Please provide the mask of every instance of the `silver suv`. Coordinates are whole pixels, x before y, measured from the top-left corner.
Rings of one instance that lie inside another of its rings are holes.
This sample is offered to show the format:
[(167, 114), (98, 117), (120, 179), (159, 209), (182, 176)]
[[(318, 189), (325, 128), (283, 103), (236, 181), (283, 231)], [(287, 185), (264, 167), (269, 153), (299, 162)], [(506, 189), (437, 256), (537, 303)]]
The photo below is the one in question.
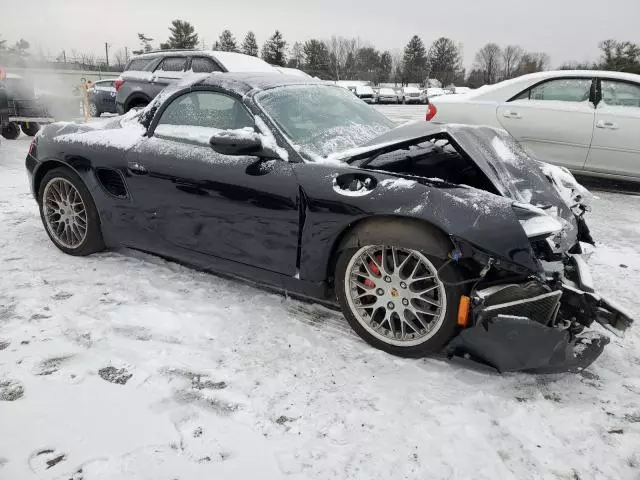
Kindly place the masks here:
[(115, 81), (117, 113), (123, 114), (133, 108), (146, 106), (156, 95), (168, 85), (181, 79), (186, 75), (193, 73), (232, 72), (264, 72), (277, 73), (278, 71), (271, 65), (259, 58), (239, 53), (215, 51), (191, 50), (163, 50), (144, 54), (135, 57), (126, 65), (124, 73)]

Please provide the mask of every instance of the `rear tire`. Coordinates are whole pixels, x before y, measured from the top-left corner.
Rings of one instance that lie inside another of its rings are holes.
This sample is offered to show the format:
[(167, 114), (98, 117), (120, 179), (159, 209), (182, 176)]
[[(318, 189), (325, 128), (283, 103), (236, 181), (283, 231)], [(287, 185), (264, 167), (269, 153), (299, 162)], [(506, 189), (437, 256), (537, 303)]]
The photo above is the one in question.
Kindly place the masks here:
[[(397, 227), (388, 232), (382, 223), (374, 237), (359, 238), (358, 247), (344, 248), (340, 251), (335, 270), (335, 291), (342, 311), (353, 330), (370, 345), (392, 354), (404, 357), (421, 357), (440, 351), (458, 331), (457, 316), (460, 297), (464, 291), (461, 286), (446, 285), (441, 281), (458, 282), (463, 278), (461, 273), (452, 266), (447, 266), (441, 274), (436, 273), (445, 261), (430, 253), (442, 250), (436, 247), (437, 239), (430, 239), (428, 235), (421, 235), (421, 248), (413, 248), (416, 243), (415, 229), (399, 232)], [(381, 252), (381, 245), (388, 250), (377, 259), (376, 266), (380, 263), (377, 277), (373, 271), (371, 252)], [(401, 268), (397, 268), (400, 263), (388, 258), (406, 259), (407, 263)], [(354, 282), (354, 274), (357, 282), (372, 282), (364, 289)], [(413, 276), (408, 276), (408, 270), (416, 266)], [(416, 291), (430, 290), (416, 298)], [(433, 274), (434, 279), (419, 279)], [(382, 264), (383, 255), (390, 263)], [(369, 259), (368, 268), (362, 258)], [(431, 313), (422, 313), (429, 308)]]
[(18, 138), (20, 134), (20, 129), (18, 124), (12, 121), (3, 127), (1, 132), (2, 136), (8, 140), (14, 140)]
[(90, 102), (88, 106), (88, 112), (91, 117), (100, 117), (101, 113), (98, 108), (96, 104), (94, 102)]
[(64, 168), (56, 168), (46, 173), (40, 184), (38, 196), (41, 218), (46, 231), (54, 245), (67, 254), (77, 256), (85, 256), (105, 249), (99, 217), (94, 201), (90, 193), (78, 175), (70, 169)]
[(25, 122), (21, 124), (21, 129), (24, 134), (28, 136), (35, 136), (38, 132), (40, 130), (40, 126), (38, 123), (32, 122)]

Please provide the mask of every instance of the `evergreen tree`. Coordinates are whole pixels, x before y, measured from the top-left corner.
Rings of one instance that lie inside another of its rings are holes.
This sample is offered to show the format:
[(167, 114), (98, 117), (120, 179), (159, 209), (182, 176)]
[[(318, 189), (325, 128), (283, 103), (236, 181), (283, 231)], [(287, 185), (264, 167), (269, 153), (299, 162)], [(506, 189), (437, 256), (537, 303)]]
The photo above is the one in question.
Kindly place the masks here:
[(253, 56), (258, 56), (259, 52), (259, 48), (256, 39), (255, 34), (250, 30), (246, 35), (242, 45), (242, 53)]
[(153, 38), (148, 37), (143, 33), (138, 33), (137, 36), (138, 36), (141, 47), (140, 49), (132, 51), (133, 54), (138, 55), (144, 53), (150, 52), (152, 49), (151, 41), (152, 43), (153, 39)]
[(428, 59), (430, 70), (429, 76), (436, 79), (444, 86), (448, 86), (452, 84), (458, 72), (462, 69), (460, 48), (450, 39), (445, 37), (440, 37), (431, 45), (428, 55)]
[(420, 38), (416, 35), (414, 35), (407, 44), (404, 50), (403, 62), (404, 66), (404, 81), (410, 83), (422, 83), (426, 76), (427, 59), (425, 46)]
[(19, 56), (25, 57), (29, 55), (30, 54), (26, 51), (30, 48), (30, 43), (27, 41), (21, 38), (14, 46), (10, 48), (10, 52), (11, 52)]
[(358, 80), (365, 80), (373, 82), (375, 81), (379, 68), (380, 56), (378, 51), (372, 47), (364, 47), (356, 50), (355, 63), (356, 76)]
[(611, 39), (600, 42), (599, 47), (602, 53), (600, 68), (605, 70), (609, 70), (636, 73), (640, 73), (640, 45), (627, 41), (618, 41)]
[(176, 19), (174, 20), (169, 28), (171, 35), (167, 42), (160, 45), (161, 49), (191, 49), (196, 47), (198, 43), (198, 37), (193, 26), (189, 22)]
[(268, 63), (273, 65), (282, 66), (286, 66), (286, 40), (285, 42), (282, 35), (277, 29), (274, 34), (265, 42), (262, 48), (262, 58)]
[(384, 83), (389, 82), (391, 76), (392, 68), (392, 57), (390, 52), (386, 51), (380, 55), (378, 70), (376, 76), (376, 83)]
[(309, 74), (324, 79), (330, 78), (330, 57), (329, 52), (323, 41), (312, 39), (305, 42), (302, 48), (305, 59), (305, 63), (304, 70)]
[(219, 37), (219, 39), (214, 46), (214, 50), (233, 52), (238, 52), (236, 40), (231, 31), (226, 28)]

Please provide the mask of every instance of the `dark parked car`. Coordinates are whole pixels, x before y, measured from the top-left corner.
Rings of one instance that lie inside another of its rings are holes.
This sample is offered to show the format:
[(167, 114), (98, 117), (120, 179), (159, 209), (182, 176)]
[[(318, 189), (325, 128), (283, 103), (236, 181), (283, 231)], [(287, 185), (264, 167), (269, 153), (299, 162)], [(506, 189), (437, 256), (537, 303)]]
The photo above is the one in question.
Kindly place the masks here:
[(90, 115), (94, 117), (98, 117), (103, 113), (117, 113), (116, 104), (116, 98), (115, 79), (109, 79), (105, 80), (99, 80), (94, 82), (92, 87), (88, 89), (89, 111)]
[(501, 370), (552, 371), (586, 367), (601, 353), (609, 338), (593, 331), (580, 333), (596, 321), (620, 335), (633, 320), (595, 292), (581, 255), (579, 241), (592, 241), (583, 217), (582, 189), (567, 171), (533, 162), (506, 132), (488, 128), (418, 122), (394, 128), (392, 121), (342, 88), (302, 77), (262, 74), (215, 74), (168, 88), (145, 109), (96, 125), (69, 124), (48, 126), (34, 141), (26, 162), (46, 233), (59, 249), (71, 255), (87, 255), (109, 247), (128, 246), (210, 270), (241, 277), (339, 306), (354, 330), (371, 345), (396, 355), (417, 356), (438, 352), (482, 362)]
[(151, 52), (134, 57), (127, 65), (120, 78), (115, 81), (117, 110), (120, 114), (127, 113), (130, 109), (144, 107), (163, 89), (168, 85), (175, 82), (192, 73), (233, 72), (270, 72), (277, 73), (276, 68), (259, 58), (234, 52), (207, 51), (201, 50), (163, 50), (156, 52)]
[(37, 98), (35, 92), (33, 85), (26, 79), (18, 75), (8, 73), (2, 81), (4, 88), (3, 108), (4, 112), (4, 120), (0, 118), (1, 132), (3, 137), (12, 140), (17, 138), (20, 134), (20, 130), (28, 136), (34, 136), (39, 130), (41, 125), (53, 122), (54, 120), (50, 113), (48, 105)]

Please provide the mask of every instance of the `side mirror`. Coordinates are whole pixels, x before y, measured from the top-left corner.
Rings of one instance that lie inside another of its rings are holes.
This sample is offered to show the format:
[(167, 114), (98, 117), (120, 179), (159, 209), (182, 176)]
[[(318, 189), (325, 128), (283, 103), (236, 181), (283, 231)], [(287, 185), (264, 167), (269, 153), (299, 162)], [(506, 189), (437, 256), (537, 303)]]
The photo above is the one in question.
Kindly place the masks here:
[(256, 156), (264, 159), (271, 158), (281, 158), (273, 149), (265, 147), (262, 142), (262, 138), (259, 134), (248, 129), (242, 130), (227, 130), (218, 132), (211, 136), (209, 143), (213, 150), (220, 154), (234, 156)]

